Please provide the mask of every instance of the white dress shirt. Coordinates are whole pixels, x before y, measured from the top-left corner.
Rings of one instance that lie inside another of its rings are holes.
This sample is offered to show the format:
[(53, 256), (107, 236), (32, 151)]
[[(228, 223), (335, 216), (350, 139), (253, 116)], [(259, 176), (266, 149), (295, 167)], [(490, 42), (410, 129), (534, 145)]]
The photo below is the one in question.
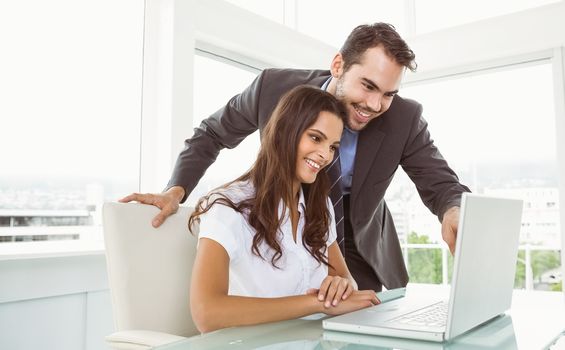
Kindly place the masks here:
[[(293, 239), (292, 228), (289, 209), (287, 210), (277, 238), (282, 250), (282, 257), (275, 263), (277, 267), (273, 267), (270, 261), (275, 252), (263, 241), (259, 246), (259, 250), (264, 259), (255, 255), (252, 251), (253, 238), (256, 232), (248, 223), (245, 216), (229, 207), (218, 203), (214, 204), (209, 211), (200, 216), (199, 238), (206, 238), (214, 240), (225, 249), (230, 259), (229, 268), (229, 295), (260, 297), (279, 297), (304, 294), (310, 288), (319, 288), (323, 280), (328, 274), (327, 266), (317, 262), (304, 246), (302, 242), (302, 235), (305, 223), (304, 216), (305, 203), (303, 193), (301, 188), (299, 197), (298, 210), (300, 214), (297, 228), (296, 243)], [(235, 203), (254, 195), (254, 187), (248, 182), (237, 182), (222, 192)], [(335, 222), (333, 208), (328, 197), (327, 203), (331, 219), (327, 236), (327, 247), (336, 240)], [(283, 205), (281, 200), (279, 207), (279, 215), (282, 214)]]

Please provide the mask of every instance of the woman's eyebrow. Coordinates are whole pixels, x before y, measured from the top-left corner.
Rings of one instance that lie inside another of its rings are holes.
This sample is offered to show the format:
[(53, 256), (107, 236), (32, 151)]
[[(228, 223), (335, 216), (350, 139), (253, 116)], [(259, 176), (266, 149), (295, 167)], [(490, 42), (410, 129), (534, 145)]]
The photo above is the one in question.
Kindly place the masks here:
[[(323, 140), (327, 140), (328, 138), (323, 132), (319, 130), (314, 128), (311, 128), (307, 130), (317, 133), (318, 133)], [(331, 144), (339, 147), (340, 145), (340, 141), (336, 141)]]
[(324, 140), (328, 139), (328, 136), (327, 138), (326, 134), (319, 130), (314, 128), (312, 128), (308, 129), (308, 130), (316, 132), (321, 135)]

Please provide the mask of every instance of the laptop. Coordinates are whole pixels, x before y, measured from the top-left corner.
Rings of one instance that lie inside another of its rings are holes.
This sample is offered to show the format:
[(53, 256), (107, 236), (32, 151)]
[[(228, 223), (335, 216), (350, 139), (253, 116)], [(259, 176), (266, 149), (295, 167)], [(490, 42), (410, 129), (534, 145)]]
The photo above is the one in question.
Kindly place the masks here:
[(333, 348), (341, 349), (346, 348), (353, 348), (357, 350), (368, 349), (429, 350), (494, 350), (514, 350), (519, 349), (511, 315), (505, 315), (497, 317), (483, 326), (458, 337), (455, 341), (441, 342), (436, 342), (394, 338), (384, 336), (380, 336), (325, 330), (321, 336), (324, 341), (332, 342)]
[(521, 200), (497, 198), (468, 193), (463, 193), (462, 198), (451, 289), (447, 300), (434, 295), (414, 294), (407, 293), (405, 297), (353, 312), (324, 320), (323, 329), (330, 330), (441, 342), (451, 339), (472, 329), (504, 313), (511, 305), (517, 257), (523, 203)]

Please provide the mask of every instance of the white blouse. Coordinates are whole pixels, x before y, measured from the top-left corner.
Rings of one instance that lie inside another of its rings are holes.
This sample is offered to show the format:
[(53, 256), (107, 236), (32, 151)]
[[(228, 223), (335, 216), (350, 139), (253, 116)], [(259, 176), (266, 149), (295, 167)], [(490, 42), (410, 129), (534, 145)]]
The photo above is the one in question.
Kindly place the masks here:
[[(206, 238), (211, 239), (223, 246), (230, 258), (229, 271), (229, 295), (260, 297), (279, 297), (304, 294), (310, 288), (319, 288), (323, 280), (328, 274), (327, 266), (317, 262), (304, 246), (302, 242), (302, 235), (304, 227), (305, 207), (304, 196), (301, 189), (298, 206), (300, 216), (298, 221), (296, 243), (293, 239), (289, 209), (287, 210), (277, 238), (282, 250), (282, 257), (275, 263), (278, 268), (273, 267), (270, 261), (275, 252), (263, 241), (258, 247), (264, 259), (252, 253), (252, 245), (255, 231), (248, 223), (244, 216), (231, 208), (219, 203), (214, 204), (209, 211), (200, 216), (199, 238)], [(222, 192), (235, 203), (254, 195), (254, 188), (247, 182), (239, 182), (232, 185)], [(336, 240), (335, 222), (332, 204), (328, 198), (327, 203), (331, 219), (326, 243), (328, 247)], [(279, 215), (282, 215), (282, 200), (279, 209)]]

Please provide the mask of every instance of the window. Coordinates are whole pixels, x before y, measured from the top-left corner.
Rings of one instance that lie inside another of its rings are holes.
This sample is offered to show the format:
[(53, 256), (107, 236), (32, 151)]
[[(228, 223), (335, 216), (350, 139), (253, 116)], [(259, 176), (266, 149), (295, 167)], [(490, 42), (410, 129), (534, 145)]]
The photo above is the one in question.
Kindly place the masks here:
[[(254, 79), (258, 71), (253, 72), (207, 57), (195, 55), (194, 68), (194, 113), (193, 123), (194, 127), (199, 126), (202, 120), (206, 118), (226, 104), (231, 97), (243, 91)], [(248, 136), (240, 145), (233, 149), (225, 149), (221, 151), (215, 163), (212, 164), (196, 187), (189, 196), (188, 202), (193, 205), (202, 196), (211, 190), (240, 176), (252, 165), (258, 152), (260, 143), (258, 131)]]
[[(540, 280), (543, 274), (560, 266), (559, 196), (556, 154), (555, 121), (552, 67), (549, 63), (483, 72), (479, 74), (429, 82), (403, 88), (399, 95), (412, 98), (422, 103), (432, 137), (446, 159), (459, 176), (462, 183), (467, 185), (475, 192), (497, 196), (523, 199), (525, 204), (520, 240), (521, 244), (516, 283), (516, 287), (524, 287), (529, 277), (535, 289), (557, 289), (561, 287), (560, 283), (549, 284)], [(439, 223), (422, 204), (415, 189), (405, 174), (400, 171), (387, 196), (397, 217), (405, 217), (400, 226), (405, 228), (401, 234), (404, 241), (410, 243), (429, 243), (442, 242)], [(417, 274), (418, 264), (410, 262), (414, 253), (408, 252), (408, 266), (413, 274)], [(533, 275), (526, 275), (526, 265), (533, 269)], [(441, 282), (441, 272), (437, 280), (424, 280), (423, 282)], [(441, 260), (441, 255), (434, 256), (436, 263)]]
[[(129, 0), (117, 2), (104, 0), (95, 2), (58, 0), (47, 2), (31, 0), (22, 2), (7, 1), (0, 4), (0, 40), (3, 52), (0, 56), (0, 111), (3, 121), (0, 131), (0, 149), (6, 150), (3, 154), (3, 164), (0, 182), (0, 242), (12, 242), (24, 240), (79, 239), (100, 240), (100, 209), (104, 200), (113, 200), (138, 189), (143, 22), (143, 2)], [(91, 226), (99, 227), (93, 233)]]

